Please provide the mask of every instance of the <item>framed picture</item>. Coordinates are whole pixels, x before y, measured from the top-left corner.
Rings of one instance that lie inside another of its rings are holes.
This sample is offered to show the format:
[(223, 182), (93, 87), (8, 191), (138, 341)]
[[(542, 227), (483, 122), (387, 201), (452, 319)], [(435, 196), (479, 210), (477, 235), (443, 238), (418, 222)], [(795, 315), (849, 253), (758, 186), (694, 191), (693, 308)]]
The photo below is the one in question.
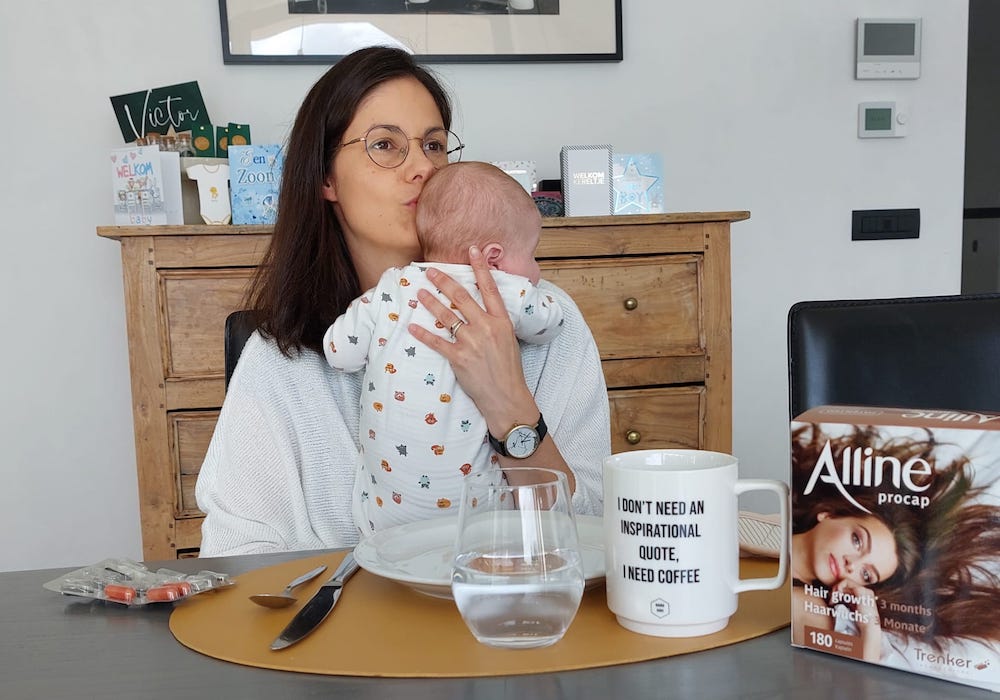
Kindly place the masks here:
[(331, 64), (350, 52), (367, 46), (386, 45), (402, 47), (423, 63), (621, 61), (623, 56), (621, 15), (623, 0), (219, 0), (223, 56), (226, 64), (265, 63)]

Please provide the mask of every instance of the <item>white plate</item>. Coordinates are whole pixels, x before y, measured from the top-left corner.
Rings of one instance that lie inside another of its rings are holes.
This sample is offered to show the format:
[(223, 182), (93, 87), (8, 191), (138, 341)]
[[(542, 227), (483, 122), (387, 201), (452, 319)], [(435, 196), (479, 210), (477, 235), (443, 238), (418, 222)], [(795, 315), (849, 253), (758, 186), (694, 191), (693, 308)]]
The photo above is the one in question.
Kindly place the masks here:
[[(357, 545), (354, 554), (360, 566), (371, 573), (404, 584), (421, 593), (435, 597), (452, 599), (451, 586), (452, 563), (457, 524), (457, 515), (391, 527), (363, 540)], [(582, 561), (587, 588), (600, 583), (605, 573), (602, 517), (576, 515)]]

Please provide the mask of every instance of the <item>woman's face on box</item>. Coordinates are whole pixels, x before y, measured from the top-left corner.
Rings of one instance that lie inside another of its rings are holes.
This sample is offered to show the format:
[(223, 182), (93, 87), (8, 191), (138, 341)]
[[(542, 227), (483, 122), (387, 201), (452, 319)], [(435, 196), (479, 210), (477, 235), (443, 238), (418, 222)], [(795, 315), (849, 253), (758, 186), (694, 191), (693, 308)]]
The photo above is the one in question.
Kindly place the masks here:
[(831, 586), (842, 580), (849, 580), (863, 587), (871, 587), (891, 577), (898, 567), (899, 562), (895, 540), (892, 532), (886, 524), (874, 516), (834, 516), (828, 513), (820, 513), (812, 538), (812, 562), (816, 578), (823, 583)]

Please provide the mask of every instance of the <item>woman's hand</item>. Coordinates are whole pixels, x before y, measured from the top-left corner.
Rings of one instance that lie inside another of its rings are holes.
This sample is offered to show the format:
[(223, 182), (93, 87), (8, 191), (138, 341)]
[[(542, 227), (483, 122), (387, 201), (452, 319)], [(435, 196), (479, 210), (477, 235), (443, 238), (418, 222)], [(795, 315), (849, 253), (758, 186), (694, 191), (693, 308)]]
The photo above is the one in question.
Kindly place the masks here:
[(496, 436), (505, 435), (512, 425), (535, 420), (539, 412), (524, 378), (519, 347), (505, 306), (492, 275), (479, 249), (473, 246), (470, 250), (470, 260), (483, 301), (482, 307), (465, 288), (446, 274), (432, 268), (428, 269), (427, 277), (451, 302), (451, 309), (426, 290), (419, 290), (418, 299), (444, 328), (450, 328), (458, 321), (466, 322), (457, 328), (453, 343), (416, 324), (410, 324), (409, 329), (412, 335), (447, 359), (464, 391), (471, 397), (486, 420), (490, 432)]
[[(450, 328), (460, 321), (466, 322), (457, 326), (451, 341), (415, 324), (409, 324), (409, 330), (414, 337), (447, 358), (462, 389), (470, 396), (485, 419), (490, 434), (502, 439), (515, 424), (532, 424), (541, 414), (524, 377), (519, 346), (511, 321), (494, 279), (479, 249), (473, 246), (468, 253), (483, 302), (482, 306), (459, 284), (446, 274), (432, 268), (428, 269), (427, 277), (451, 302), (450, 308), (428, 291), (420, 290), (417, 297), (444, 328)], [(531, 460), (532, 466), (544, 466), (566, 472), (571, 493), (575, 491), (576, 484), (574, 476), (551, 436), (546, 436)], [(503, 467), (524, 466), (516, 459), (500, 458)]]
[(880, 661), (882, 630), (875, 592), (849, 580), (843, 579), (832, 587), (832, 600), (845, 604), (856, 613), (856, 623), (860, 631), (863, 659), (867, 661)]

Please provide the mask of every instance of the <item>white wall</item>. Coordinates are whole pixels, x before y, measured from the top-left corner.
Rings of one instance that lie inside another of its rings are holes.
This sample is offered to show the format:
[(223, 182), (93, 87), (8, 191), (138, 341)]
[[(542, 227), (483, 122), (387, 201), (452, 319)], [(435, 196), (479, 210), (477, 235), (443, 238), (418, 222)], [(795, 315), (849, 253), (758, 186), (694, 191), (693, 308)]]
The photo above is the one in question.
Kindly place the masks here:
[[(955, 293), (959, 290), (967, 13), (967, 0), (849, 0), (827, 3), (782, 0), (678, 2), (624, 0), (625, 61), (611, 64), (455, 65), (437, 67), (458, 98), (456, 131), (469, 143), (469, 159), (535, 159), (542, 177), (557, 177), (560, 145), (610, 142), (623, 151), (658, 150), (665, 157), (667, 204), (673, 211), (749, 209), (753, 218), (733, 227), (734, 449), (746, 475), (783, 478), (787, 468), (785, 320), (789, 305), (803, 299)], [(215, 122), (250, 122), (255, 142), (282, 140), (302, 96), (324, 69), (317, 66), (223, 66), (215, 1), (177, 0), (167, 5), (129, 0), (41, 1), (0, 4), (0, 122), (6, 163), (0, 195), (5, 244), (0, 365), (7, 367), (0, 419), (0, 570), (85, 564), (107, 556), (141, 556), (120, 261), (117, 243), (96, 237), (94, 227), (111, 222), (106, 151), (122, 143), (108, 96), (197, 79)], [(853, 81), (854, 19), (858, 16), (923, 16), (924, 62), (920, 81)], [(851, 243), (849, 222), (852, 208), (921, 207), (922, 229), (919, 241)], [(876, 99), (906, 100), (911, 112), (910, 136), (901, 140), (859, 141), (855, 136), (857, 102)]]

